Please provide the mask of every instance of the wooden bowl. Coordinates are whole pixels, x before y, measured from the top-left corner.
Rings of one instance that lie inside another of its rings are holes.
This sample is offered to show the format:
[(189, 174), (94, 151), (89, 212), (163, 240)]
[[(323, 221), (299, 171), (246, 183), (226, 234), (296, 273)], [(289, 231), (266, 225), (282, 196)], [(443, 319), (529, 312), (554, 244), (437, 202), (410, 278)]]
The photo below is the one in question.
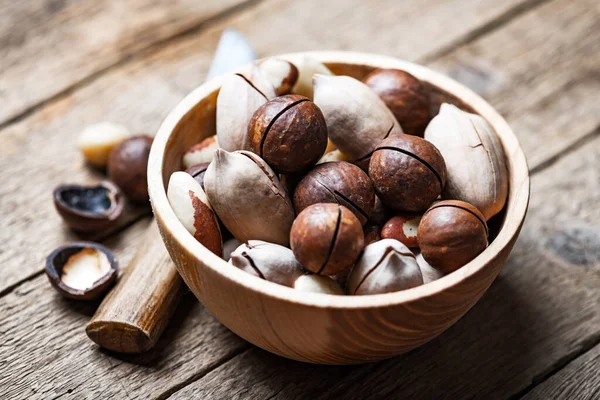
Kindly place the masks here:
[(515, 136), (503, 118), (485, 101), (466, 87), (425, 67), (388, 57), (361, 53), (329, 51), (291, 54), (284, 57), (310, 56), (323, 62), (335, 73), (349, 75), (360, 79), (377, 67), (404, 69), (427, 83), (432, 89), (432, 109), (436, 115), (441, 102), (448, 102), (481, 115), (496, 129), (505, 149), (510, 178), (509, 195), (503, 216), (497, 217), (499, 231), (490, 246), (474, 260), (458, 270), (436, 281), (401, 292), (364, 296), (338, 296), (304, 293), (257, 278), (230, 265), (197, 242), (177, 219), (166, 198), (166, 186), (172, 172), (182, 169), (181, 158), (188, 147), (204, 138), (215, 134), (216, 99), (222, 79), (216, 78), (200, 86), (179, 103), (163, 123), (154, 141), (148, 169), (149, 191), (155, 216), (168, 251), (187, 285), (200, 301), (228, 328), (246, 340), (270, 352), (296, 360), (324, 364), (355, 364), (385, 359), (418, 347), (445, 331), (474, 305), (494, 280), (514, 245), (526, 214), (529, 196), (529, 177), (525, 156)]

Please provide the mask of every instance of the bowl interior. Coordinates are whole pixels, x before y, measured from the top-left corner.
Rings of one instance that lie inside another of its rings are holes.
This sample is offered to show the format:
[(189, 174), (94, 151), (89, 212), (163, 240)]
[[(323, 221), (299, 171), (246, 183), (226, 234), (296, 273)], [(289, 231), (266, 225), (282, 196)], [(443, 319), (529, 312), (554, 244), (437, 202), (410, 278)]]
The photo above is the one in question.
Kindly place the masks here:
[(437, 114), (442, 103), (451, 103), (466, 111), (479, 114), (493, 126), (500, 138), (505, 151), (509, 173), (509, 196), (504, 210), (489, 221), (491, 244), (482, 254), (459, 270), (431, 283), (401, 292), (366, 296), (335, 296), (303, 293), (253, 277), (231, 266), (195, 241), (176, 218), (168, 203), (166, 189), (170, 175), (174, 172), (183, 169), (181, 162), (183, 154), (189, 147), (203, 139), (215, 134), (216, 120), (216, 100), (222, 79), (216, 78), (206, 83), (188, 95), (172, 112), (162, 125), (154, 141), (149, 164), (149, 189), (154, 211), (181, 244), (185, 246), (207, 265), (217, 270), (226, 278), (283, 300), (318, 306), (349, 307), (369, 307), (406, 301), (436, 293), (469, 277), (489, 262), (493, 256), (508, 246), (510, 242), (518, 233), (525, 216), (529, 195), (529, 181), (527, 165), (523, 152), (515, 136), (502, 117), (486, 102), (472, 91), (453, 80), (422, 66), (388, 57), (360, 53), (342, 52), (312, 52), (291, 54), (280, 56), (292, 61), (296, 58), (309, 56), (324, 62), (336, 75), (348, 75), (360, 80), (377, 67), (402, 69), (421, 79), (430, 90), (430, 107), (433, 115)]

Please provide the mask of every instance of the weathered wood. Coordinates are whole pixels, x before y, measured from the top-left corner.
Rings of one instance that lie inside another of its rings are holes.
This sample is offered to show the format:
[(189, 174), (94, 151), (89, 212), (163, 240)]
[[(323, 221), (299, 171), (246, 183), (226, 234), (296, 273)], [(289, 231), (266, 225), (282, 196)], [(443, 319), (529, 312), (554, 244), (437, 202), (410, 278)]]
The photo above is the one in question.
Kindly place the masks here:
[(253, 349), (223, 365), (175, 394), (173, 398), (316, 398), (441, 398), (459, 399), (482, 398), (506, 398), (518, 393), (554, 365), (577, 354), (590, 338), (600, 338), (600, 255), (597, 250), (600, 246), (600, 209), (594, 205), (600, 204), (599, 170), (600, 160), (600, 137), (533, 177), (530, 213), (516, 246), (500, 276), (478, 304), (461, 320), (437, 339), (403, 356), (375, 364), (356, 367), (335, 367), (309, 366), (277, 357), (258, 349)]
[(155, 220), (144, 234), (144, 239), (137, 250), (136, 256), (127, 267), (125, 274), (101, 304), (86, 328), (86, 332), (90, 339), (102, 347), (111, 350), (127, 353), (138, 353), (146, 351), (155, 345), (176, 308), (184, 289), (184, 284), (168, 254), (160, 236)]
[[(487, 2), (454, 0), (450, 2), (431, 0), (419, 5), (408, 2), (388, 1), (373, 9), (360, 0), (328, 2), (329, 13), (316, 13), (308, 11), (320, 8), (320, 1), (313, 0), (309, 3), (278, 0), (266, 2), (238, 16), (234, 15), (210, 29), (182, 39), (165, 49), (149, 54), (107, 74), (101, 79), (43, 107), (33, 115), (0, 131), (0, 143), (3, 153), (0, 159), (0, 170), (5, 178), (0, 188), (0, 219), (11, 226), (11, 230), (0, 230), (0, 239), (6, 246), (0, 257), (0, 264), (5, 266), (3, 279), (0, 283), (0, 293), (39, 271), (46, 251), (73, 237), (62, 225), (47, 198), (55, 185), (67, 182), (86, 182), (98, 176), (83, 166), (83, 160), (73, 144), (79, 132), (88, 124), (101, 120), (109, 120), (125, 124), (133, 131), (153, 134), (172, 107), (186, 94), (201, 83), (222, 29), (231, 25), (247, 33), (261, 55), (266, 55), (301, 49), (329, 47), (363, 49), (413, 59), (461, 36), (471, 27), (482, 25), (499, 16), (520, 0)], [(440, 18), (448, 13), (468, 18), (469, 23), (454, 23), (446, 27), (443, 35), (439, 33), (440, 25), (430, 18)], [(323, 41), (323, 26), (332, 27), (326, 31), (328, 45)], [(403, 20), (402, 24), (392, 23), (391, 14)], [(26, 191), (16, 191), (26, 181), (30, 188)], [(384, 42), (372, 42), (372, 36), (385, 38)], [(370, 9), (370, 18), (357, 17)], [(411, 37), (415, 40), (399, 41), (397, 37)], [(384, 28), (379, 21), (389, 21), (390, 25)], [(22, 234), (13, 236), (12, 229)], [(256, 29), (258, 19), (261, 29)]]
[(46, 100), (86, 78), (124, 60), (143, 49), (198, 26), (226, 10), (242, 4), (244, 0), (198, 1), (189, 0), (167, 3), (156, 0), (139, 0), (116, 3), (106, 1), (35, 0), (26, 2), (16, 1), (4, 1), (1, 7), (0, 23), (0, 123), (18, 115), (29, 108)]
[(545, 381), (540, 384), (532, 391), (523, 397), (524, 400), (543, 400), (547, 399), (560, 400), (594, 400), (600, 398), (600, 344), (596, 346), (584, 354), (567, 365), (560, 371)]
[(482, 95), (504, 115), (519, 138), (527, 156), (531, 168), (536, 168), (546, 160), (563, 151), (594, 131), (600, 124), (600, 33), (596, 27), (600, 24), (600, 4), (593, 0), (579, 0), (571, 2), (554, 1), (536, 8), (509, 23), (501, 29), (486, 36), (434, 62), (432, 66), (471, 87)]
[[(31, 399), (48, 399), (70, 394), (75, 398), (149, 398), (196, 378), (246, 348), (247, 344), (223, 327), (190, 295), (186, 295), (168, 327), (155, 347), (142, 355), (132, 356), (100, 350), (85, 334), (85, 325), (94, 312), (99, 303), (84, 303), (65, 299), (51, 287), (44, 275), (23, 284), (0, 300), (0, 399), (26, 398)], [(149, 222), (147, 219), (133, 226), (126, 234), (120, 234), (104, 244), (114, 250), (121, 265), (127, 265), (133, 258)]]

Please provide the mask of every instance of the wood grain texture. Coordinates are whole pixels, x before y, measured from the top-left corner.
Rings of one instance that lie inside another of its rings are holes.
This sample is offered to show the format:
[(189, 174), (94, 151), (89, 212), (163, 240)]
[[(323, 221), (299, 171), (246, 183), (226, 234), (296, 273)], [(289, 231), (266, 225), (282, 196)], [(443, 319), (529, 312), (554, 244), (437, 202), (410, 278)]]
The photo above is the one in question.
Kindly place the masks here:
[[(0, 218), (12, 228), (0, 231), (0, 240), (7, 245), (0, 254), (0, 264), (4, 265), (4, 279), (0, 281), (0, 293), (40, 271), (40, 265), (47, 250), (75, 237), (63, 227), (46, 195), (58, 184), (68, 182), (88, 182), (100, 177), (84, 166), (82, 158), (75, 147), (65, 143), (74, 143), (79, 133), (86, 125), (102, 120), (124, 123), (133, 131), (154, 134), (169, 111), (181, 98), (202, 82), (223, 27), (232, 26), (247, 34), (261, 55), (276, 54), (295, 49), (324, 48), (322, 25), (331, 27), (327, 32), (330, 47), (362, 49), (414, 59), (423, 54), (420, 50), (435, 51), (442, 44), (461, 37), (467, 31), (497, 18), (517, 3), (497, 0), (482, 3), (476, 0), (447, 2), (428, 0), (426, 7), (407, 2), (386, 2), (384, 7), (369, 7), (359, 0), (328, 2), (330, 13), (310, 13), (309, 9), (318, 8), (320, 2), (313, 0), (304, 7), (298, 2), (268, 0), (272, 7), (255, 8), (230, 17), (208, 29), (173, 42), (169, 47), (148, 53), (107, 74), (98, 80), (43, 107), (31, 116), (0, 131), (0, 147), (4, 151), (0, 160), (0, 170), (5, 178), (0, 188)], [(464, 15), (463, 22), (448, 25), (443, 36), (435, 19), (445, 14)], [(406, 21), (402, 24), (394, 24), (383, 29), (376, 21), (387, 21), (392, 13)], [(411, 31), (418, 44), (411, 40), (403, 43), (394, 39)], [(351, 42), (345, 40), (347, 32), (365, 32)], [(273, 38), (273, 31), (286, 32), (287, 41)], [(356, 9), (370, 12), (371, 18), (357, 18)], [(30, 182), (30, 189), (24, 193), (15, 191), (24, 182)], [(370, 34), (385, 38), (385, 42), (372, 42)], [(23, 233), (17, 236), (10, 233), (14, 230)], [(257, 27), (257, 18), (264, 22)], [(387, 50), (391, 42), (394, 47)], [(43, 220), (43, 224), (34, 223)]]
[[(600, 4), (593, 0), (579, 0), (565, 3), (557, 0), (542, 5), (515, 19), (502, 28), (432, 63), (434, 69), (441, 71), (465, 84), (486, 98), (509, 122), (523, 146), (531, 168), (535, 169), (546, 160), (567, 149), (600, 126), (600, 29)], [(548, 32), (561, 32), (560, 36)]]
[[(258, 349), (253, 349), (230, 361), (175, 394), (172, 398), (242, 398), (247, 399), (270, 398), (350, 398), (434, 398), (455, 399), (506, 398), (513, 396), (554, 371), (600, 336), (600, 255), (597, 251), (600, 246), (600, 209), (594, 205), (600, 203), (600, 163), (600, 137), (532, 178), (532, 194), (529, 214), (518, 241), (499, 277), (477, 305), (444, 334), (418, 349), (400, 357), (370, 365), (351, 367), (312, 366), (280, 358)], [(548, 391), (540, 398), (553, 398)]]
[(570, 363), (563, 369), (547, 380), (538, 385), (535, 389), (523, 397), (523, 400), (543, 400), (551, 398), (555, 400), (592, 400), (600, 398), (600, 344), (596, 346), (580, 357)]
[[(287, 58), (310, 56), (324, 63), (335, 74), (343, 73), (361, 79), (374, 68), (397, 68), (405, 70), (436, 88), (441, 94), (434, 100), (452, 102), (458, 99), (486, 119), (496, 132), (504, 148), (510, 190), (501, 229), (491, 244), (475, 259), (457, 271), (429, 284), (399, 292), (375, 296), (327, 296), (320, 294), (304, 293), (251, 276), (225, 262), (196, 241), (179, 221), (170, 206), (166, 196), (166, 183), (173, 172), (181, 169), (181, 158), (189, 144), (214, 134), (215, 108), (215, 94), (223, 79), (214, 79), (197, 88), (179, 103), (165, 120), (155, 139), (148, 166), (149, 192), (154, 213), (169, 252), (187, 286), (224, 325), (243, 338), (260, 347), (292, 359), (325, 364), (351, 364), (376, 361), (405, 352), (423, 344), (444, 331), (466, 312), (478, 300), (498, 274), (517, 237), (525, 216), (529, 195), (529, 182), (527, 166), (523, 153), (514, 135), (504, 120), (485, 101), (463, 86), (427, 68), (392, 58), (364, 53), (342, 52), (311, 52), (291, 54)], [(429, 105), (434, 109), (440, 107), (438, 103)]]
[(96, 343), (102, 347), (110, 350), (127, 353), (138, 353), (146, 351), (155, 345), (176, 308), (184, 289), (183, 283), (162, 242), (156, 225), (153, 220), (144, 236), (143, 243), (138, 247), (136, 256), (126, 268), (126, 273), (101, 304), (86, 328), (87, 335)]
[(227, 9), (243, 3), (243, 0), (199, 1), (186, 0), (169, 3), (153, 0), (137, 0), (118, 3), (109, 1), (36, 0), (24, 2), (3, 1), (0, 17), (0, 123), (16, 116), (31, 107), (69, 88), (78, 82), (156, 43), (195, 27)]
[[(51, 287), (44, 275), (23, 284), (0, 300), (0, 399), (45, 399), (62, 397), (72, 399), (125, 398), (154, 398), (200, 376), (249, 346), (220, 324), (189, 294), (183, 298), (171, 322), (155, 347), (142, 355), (128, 355), (102, 350), (85, 335), (85, 326), (98, 306), (98, 302), (84, 303), (66, 300)], [(112, 238), (104, 244), (115, 251), (121, 265), (126, 265), (132, 260), (148, 226), (149, 219), (145, 219), (126, 232)]]

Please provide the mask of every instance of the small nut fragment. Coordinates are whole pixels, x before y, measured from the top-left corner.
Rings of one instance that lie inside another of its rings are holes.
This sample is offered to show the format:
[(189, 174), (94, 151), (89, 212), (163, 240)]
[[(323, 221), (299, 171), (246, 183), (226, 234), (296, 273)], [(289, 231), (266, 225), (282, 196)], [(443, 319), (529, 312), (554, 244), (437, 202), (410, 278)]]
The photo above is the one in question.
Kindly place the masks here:
[(325, 294), (340, 295), (344, 295), (344, 292), (338, 283), (330, 277), (320, 275), (310, 274), (308, 275), (303, 275), (296, 279), (293, 285), (294, 289), (296, 289), (305, 292), (321, 293)]
[(422, 214), (414, 213), (400, 213), (387, 221), (384, 225), (381, 231), (381, 237), (384, 239), (394, 239), (399, 241), (410, 248), (418, 248), (417, 233), (418, 226), (422, 217)]
[(236, 238), (244, 242), (255, 239), (283, 245), (289, 245), (289, 233), (295, 216), (291, 201), (288, 196), (286, 191), (273, 171), (260, 157), (253, 153), (244, 151), (230, 153), (222, 149), (217, 149), (213, 161), (205, 173), (204, 182), (206, 193), (213, 208), (223, 223)]
[(365, 84), (353, 78), (346, 76), (336, 76), (314, 75), (315, 101), (323, 113), (327, 126), (330, 139), (341, 152), (354, 162), (359, 162), (367, 160), (380, 142), (391, 135), (402, 133), (402, 128), (392, 113), (381, 99)]
[(416, 252), (415, 255), (423, 276), (423, 280), (425, 284), (439, 279), (446, 275), (442, 272), (434, 268), (425, 261), (421, 252)]
[(185, 172), (191, 175), (201, 186), (204, 190), (204, 176), (207, 169), (210, 164), (209, 162), (204, 162), (206, 163), (201, 163), (193, 165), (189, 167), (185, 170)]
[(464, 200), (478, 208), (487, 220), (501, 211), (505, 204), (508, 192), (508, 175), (503, 147), (497, 135), (488, 122), (478, 115), (467, 113), (450, 104), (442, 104), (439, 114), (431, 121), (425, 132), (425, 138), (435, 145), (444, 158), (446, 164), (448, 177), (446, 187), (441, 197), (448, 199)]
[(216, 125), (217, 139), (220, 147), (229, 152), (240, 150), (250, 150), (250, 145), (247, 128), (254, 112), (263, 104), (276, 95), (272, 86), (255, 64), (250, 67), (242, 72), (225, 76), (217, 98), (216, 111)]
[(373, 154), (369, 166), (369, 174), (376, 192), (384, 204), (396, 210), (415, 212), (425, 210), (441, 194), (446, 182), (446, 169), (443, 158), (434, 145), (419, 137), (407, 135), (394, 135), (380, 143)]
[(372, 213), (374, 200), (374, 193), (372, 184), (368, 176), (358, 167), (347, 162), (331, 162), (318, 165), (308, 172), (296, 187), (294, 194), (294, 207), (298, 213), (314, 203), (336, 203), (344, 206), (352, 211), (362, 224), (366, 223)]
[(423, 216), (418, 228), (418, 240), (423, 258), (433, 267), (445, 273), (453, 272), (472, 260), (488, 246), (488, 229), (484, 217), (477, 208), (470, 204), (462, 201), (447, 200), (438, 203), (428, 209)]
[(293, 224), (290, 235), (291, 248), (298, 261), (307, 269), (315, 274), (332, 275), (352, 266), (364, 247), (364, 236), (361, 224), (351, 211), (345, 207), (335, 204), (315, 204), (308, 207), (299, 214)]
[(293, 86), (297, 83), (299, 72), (295, 65), (286, 60), (275, 58), (268, 58), (268, 59), (261, 61), (258, 65), (261, 71), (274, 88), (276, 95), (279, 96), (285, 95), (291, 93)]
[(65, 297), (83, 300), (94, 300), (105, 294), (115, 282), (117, 278), (118, 264), (113, 254), (108, 248), (93, 242), (74, 242), (55, 249), (47, 258), (45, 272), (54, 288)]
[(362, 255), (357, 262), (348, 278), (347, 289), (348, 294), (357, 295), (379, 294), (399, 291), (422, 285), (423, 279), (421, 271), (414, 255), (407, 247), (398, 241), (391, 239), (383, 239), (366, 247)]
[(216, 135), (213, 135), (190, 147), (186, 152), (183, 157), (183, 164), (185, 168), (189, 168), (194, 165), (202, 163), (210, 163), (212, 160), (215, 151), (219, 146)]
[(289, 287), (293, 287), (296, 280), (306, 273), (301, 265), (296, 259), (292, 251), (288, 248), (280, 245), (259, 240), (250, 240), (248, 243), (240, 245), (236, 250), (231, 253), (230, 263), (234, 266), (262, 279)]
[(56, 209), (67, 225), (77, 231), (88, 233), (94, 233), (102, 231), (115, 225), (122, 212), (124, 205), (124, 198), (118, 187), (108, 181), (104, 181), (97, 185), (93, 186), (71, 185), (62, 185), (57, 187), (54, 191), (53, 196), (54, 204)]
[(200, 184), (190, 175), (184, 172), (179, 171), (173, 173), (170, 178), (167, 192), (167, 196), (170, 204), (175, 214), (184, 226), (194, 237), (197, 240), (216, 255), (221, 256), (223, 252), (223, 243), (218, 221), (214, 213)]
[(327, 128), (323, 115), (318, 107), (306, 97), (298, 95), (285, 95), (273, 99), (264, 104), (255, 111), (248, 127), (248, 132), (251, 150), (262, 158), (276, 171), (282, 173), (290, 173), (302, 171), (316, 163), (323, 154), (327, 145)]
[(148, 160), (153, 138), (146, 135), (138, 135), (125, 140), (111, 151), (108, 163), (108, 176), (123, 192), (127, 198), (133, 202), (148, 202), (147, 173)]
[(101, 122), (89, 126), (84, 129), (80, 135), (78, 142), (78, 146), (82, 152), (87, 162), (91, 165), (98, 168), (102, 168), (106, 167), (111, 150), (132, 135), (127, 128), (122, 125), (109, 122)]
[(430, 113), (429, 94), (425, 86), (415, 77), (407, 72), (396, 69), (376, 69), (364, 78), (363, 82), (373, 90), (381, 98), (397, 119), (405, 133), (411, 135), (423, 136), (425, 129), (431, 118)]
[(333, 73), (322, 63), (310, 57), (304, 56), (291, 56), (287, 59), (298, 68), (298, 78), (292, 90), (293, 93), (307, 97), (312, 100), (314, 92), (313, 87), (313, 77), (315, 74), (328, 75), (333, 75)]

